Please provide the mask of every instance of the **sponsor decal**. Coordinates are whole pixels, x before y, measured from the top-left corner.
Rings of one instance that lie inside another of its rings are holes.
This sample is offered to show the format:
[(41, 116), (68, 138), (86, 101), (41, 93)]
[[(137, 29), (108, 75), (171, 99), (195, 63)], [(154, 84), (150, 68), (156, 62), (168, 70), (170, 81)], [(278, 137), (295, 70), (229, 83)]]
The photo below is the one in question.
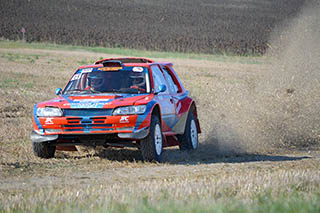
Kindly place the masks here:
[(84, 68), (86, 69), (82, 69), (82, 73), (87, 73), (92, 72), (93, 68)]
[(71, 80), (78, 80), (80, 78), (80, 74), (75, 74), (72, 78)]
[(69, 104), (71, 105), (71, 108), (102, 108), (104, 105), (104, 103), (95, 103), (89, 102), (86, 102), (82, 103), (73, 103)]
[(133, 67), (132, 71), (135, 72), (142, 72), (143, 71), (143, 67)]
[(54, 118), (46, 118), (45, 123), (46, 124), (54, 124), (52, 120)]
[(121, 118), (119, 122), (122, 123), (129, 123), (129, 116), (121, 116)]
[(97, 70), (104, 71), (117, 71), (123, 68), (121, 67), (102, 67), (104, 68), (100, 68)]
[(73, 108), (103, 108), (103, 106), (109, 101), (113, 99), (78, 99), (80, 100), (76, 100), (70, 103), (72, 109)]

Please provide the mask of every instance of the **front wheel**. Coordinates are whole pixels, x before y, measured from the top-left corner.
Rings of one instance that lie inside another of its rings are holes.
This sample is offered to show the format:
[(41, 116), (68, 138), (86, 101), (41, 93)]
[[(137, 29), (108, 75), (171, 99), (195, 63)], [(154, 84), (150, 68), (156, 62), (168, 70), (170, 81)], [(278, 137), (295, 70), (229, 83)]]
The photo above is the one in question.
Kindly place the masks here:
[(142, 156), (144, 161), (156, 161), (160, 162), (162, 157), (163, 145), (163, 139), (160, 120), (157, 115), (152, 115), (150, 129), (149, 135), (144, 139), (141, 142), (141, 150)]
[(47, 142), (32, 142), (33, 151), (35, 155), (36, 156), (42, 158), (47, 158), (45, 159), (53, 158), (56, 150), (56, 147), (54, 146), (49, 146), (51, 145)]
[(186, 121), (185, 131), (183, 135), (178, 136), (178, 139), (180, 143), (179, 147), (181, 151), (190, 150), (196, 150), (198, 147), (198, 129), (196, 123), (195, 117), (191, 111), (190, 111), (188, 115), (187, 122)]

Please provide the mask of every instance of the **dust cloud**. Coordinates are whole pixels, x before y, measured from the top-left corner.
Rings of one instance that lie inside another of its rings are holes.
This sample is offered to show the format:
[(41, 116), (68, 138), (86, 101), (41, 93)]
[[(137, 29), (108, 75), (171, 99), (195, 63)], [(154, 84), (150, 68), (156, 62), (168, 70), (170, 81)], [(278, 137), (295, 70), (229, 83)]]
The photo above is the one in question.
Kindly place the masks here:
[[(261, 120), (263, 123), (262, 133), (264, 140), (275, 145), (285, 146), (306, 147), (319, 143), (320, 135), (320, 37), (320, 5), (319, 1), (309, 2), (309, 4), (304, 8), (300, 16), (291, 22), (285, 31), (279, 30), (280, 34), (276, 39), (271, 39), (271, 47), (268, 54), (272, 59), (272, 64), (271, 69), (265, 76), (265, 81), (258, 90), (265, 92), (260, 97), (265, 98), (266, 102), (260, 107), (263, 116)], [(263, 102), (263, 99), (257, 99)]]
[(199, 155), (203, 156), (231, 155), (247, 153), (270, 153), (277, 148), (292, 148), (307, 149), (320, 143), (320, 43), (320, 3), (316, 1), (309, 1), (294, 20), (288, 20), (275, 29), (270, 39), (270, 49), (266, 56), (268, 60), (267, 69), (259, 71), (259, 77), (249, 75), (245, 77), (244, 84), (233, 83), (225, 94), (216, 97), (216, 101), (220, 102), (220, 106), (215, 109), (216, 117), (211, 117), (218, 122), (211, 123), (212, 128), (200, 148)]

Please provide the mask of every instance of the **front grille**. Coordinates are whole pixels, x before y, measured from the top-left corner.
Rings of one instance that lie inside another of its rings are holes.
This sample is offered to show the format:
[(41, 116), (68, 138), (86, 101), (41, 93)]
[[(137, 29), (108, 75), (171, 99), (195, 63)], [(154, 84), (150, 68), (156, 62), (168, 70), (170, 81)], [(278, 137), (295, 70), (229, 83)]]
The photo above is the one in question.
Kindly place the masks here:
[(93, 124), (85, 123), (83, 124), (84, 123), (77, 125), (63, 125), (63, 128), (91, 128), (96, 127), (105, 128), (109, 128), (113, 126), (112, 124)]
[(114, 130), (113, 125), (114, 124), (106, 124), (105, 122), (107, 118), (107, 116), (111, 116), (112, 114), (113, 109), (63, 109), (64, 116), (66, 117), (67, 122), (68, 123), (62, 126), (64, 132), (81, 131), (110, 131)]
[(112, 115), (112, 113), (113, 109), (63, 109), (63, 112), (65, 117), (78, 116), (94, 117), (95, 116), (108, 116)]

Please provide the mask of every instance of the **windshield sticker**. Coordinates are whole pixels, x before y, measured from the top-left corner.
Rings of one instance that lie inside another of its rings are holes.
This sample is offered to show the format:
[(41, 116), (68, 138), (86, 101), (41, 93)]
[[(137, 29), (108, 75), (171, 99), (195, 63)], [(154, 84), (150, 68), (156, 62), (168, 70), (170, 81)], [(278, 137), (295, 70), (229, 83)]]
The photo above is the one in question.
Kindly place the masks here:
[(86, 69), (82, 69), (82, 73), (87, 73), (92, 72), (93, 68), (84, 68)]
[(80, 78), (80, 74), (75, 74), (72, 78), (71, 80), (78, 80)]
[(104, 71), (117, 71), (123, 68), (121, 67), (102, 67), (104, 68), (100, 68), (97, 70)]
[(143, 67), (133, 67), (132, 71), (135, 72), (142, 72), (144, 70)]

